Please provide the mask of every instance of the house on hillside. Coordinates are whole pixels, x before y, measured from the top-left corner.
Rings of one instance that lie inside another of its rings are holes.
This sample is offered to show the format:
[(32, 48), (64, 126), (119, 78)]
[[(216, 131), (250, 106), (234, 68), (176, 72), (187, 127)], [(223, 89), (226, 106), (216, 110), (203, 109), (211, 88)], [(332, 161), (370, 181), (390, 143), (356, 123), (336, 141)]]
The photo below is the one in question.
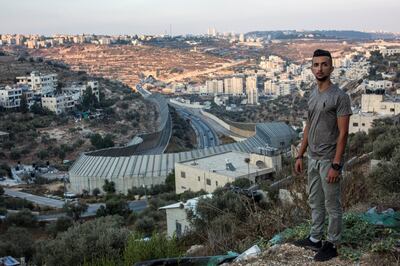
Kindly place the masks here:
[(190, 210), (195, 214), (198, 201), (202, 198), (211, 198), (213, 194), (207, 194), (202, 196), (190, 199), (185, 202), (179, 202), (165, 206), (158, 209), (161, 210), (166, 210), (167, 224), (167, 232), (169, 237), (174, 237), (172, 236), (180, 237), (190, 230), (190, 223), (187, 216), (187, 211)]

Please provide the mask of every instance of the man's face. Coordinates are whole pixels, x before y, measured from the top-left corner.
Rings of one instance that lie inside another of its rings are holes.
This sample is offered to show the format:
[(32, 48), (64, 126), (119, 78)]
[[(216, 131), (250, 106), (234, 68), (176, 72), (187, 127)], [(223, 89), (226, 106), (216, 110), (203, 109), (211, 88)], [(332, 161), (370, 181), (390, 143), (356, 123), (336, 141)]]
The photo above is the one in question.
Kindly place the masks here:
[(328, 56), (319, 56), (317, 57), (313, 57), (311, 70), (314, 75), (318, 81), (324, 81), (328, 79), (333, 70), (334, 69), (332, 65), (331, 60)]

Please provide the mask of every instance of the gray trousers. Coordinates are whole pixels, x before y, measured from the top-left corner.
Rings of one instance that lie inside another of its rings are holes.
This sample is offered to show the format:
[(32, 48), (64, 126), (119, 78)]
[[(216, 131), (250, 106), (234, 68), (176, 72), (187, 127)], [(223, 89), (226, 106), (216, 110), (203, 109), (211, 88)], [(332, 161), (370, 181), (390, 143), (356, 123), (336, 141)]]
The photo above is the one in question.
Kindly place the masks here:
[(309, 196), (308, 200), (312, 214), (312, 225), (310, 234), (313, 238), (321, 240), (324, 234), (324, 224), (326, 211), (328, 214), (329, 219), (327, 240), (335, 244), (339, 243), (342, 229), (342, 213), (340, 189), (340, 181), (333, 183), (327, 183), (327, 179), (328, 172), (331, 167), (332, 160), (319, 160), (308, 158), (308, 190)]

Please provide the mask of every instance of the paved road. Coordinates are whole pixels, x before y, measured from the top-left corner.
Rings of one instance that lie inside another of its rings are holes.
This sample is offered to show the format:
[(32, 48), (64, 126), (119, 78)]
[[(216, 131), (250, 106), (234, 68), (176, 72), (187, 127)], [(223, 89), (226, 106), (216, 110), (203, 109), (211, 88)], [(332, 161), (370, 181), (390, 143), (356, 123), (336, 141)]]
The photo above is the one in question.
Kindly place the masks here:
[(64, 204), (64, 201), (60, 200), (53, 199), (45, 197), (35, 195), (23, 192), (13, 190), (5, 188), (4, 190), (6, 195), (13, 197), (21, 198), (37, 204), (51, 207), (56, 208), (62, 208)]
[[(45, 197), (34, 195), (27, 193), (13, 190), (5, 188), (5, 194), (12, 197), (22, 198), (37, 204), (40, 205), (61, 209), (64, 205), (64, 201), (60, 200), (52, 199)], [(145, 209), (148, 205), (146, 200), (138, 200), (136, 201), (129, 201), (128, 203), (129, 209), (135, 212), (139, 212)], [(101, 205), (105, 206), (105, 203), (95, 203), (93, 204), (88, 204), (88, 208), (82, 217), (87, 217), (94, 216)], [(43, 221), (48, 220), (55, 220), (60, 217), (65, 215), (65, 213), (57, 213), (59, 214), (45, 215), (40, 215), (37, 219)]]
[(187, 109), (180, 107), (176, 109), (179, 114), (180, 115), (185, 119), (190, 119), (192, 128), (193, 128), (196, 134), (197, 138), (198, 148), (204, 148), (211, 147), (219, 145), (219, 141), (217, 133), (206, 122), (198, 116), (191, 112)]

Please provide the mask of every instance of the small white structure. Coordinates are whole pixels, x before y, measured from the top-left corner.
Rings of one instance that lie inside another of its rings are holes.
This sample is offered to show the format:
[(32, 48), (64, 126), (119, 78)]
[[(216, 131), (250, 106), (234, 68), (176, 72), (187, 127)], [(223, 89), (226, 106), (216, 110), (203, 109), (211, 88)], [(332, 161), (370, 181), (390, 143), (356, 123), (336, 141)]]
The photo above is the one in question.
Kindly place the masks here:
[(161, 210), (166, 210), (167, 222), (167, 232), (169, 237), (173, 237), (175, 234), (178, 238), (183, 235), (190, 230), (190, 224), (187, 215), (187, 211), (192, 211), (195, 215), (198, 201), (202, 198), (211, 198), (213, 194), (209, 194), (190, 199), (185, 202), (180, 202), (158, 208)]

